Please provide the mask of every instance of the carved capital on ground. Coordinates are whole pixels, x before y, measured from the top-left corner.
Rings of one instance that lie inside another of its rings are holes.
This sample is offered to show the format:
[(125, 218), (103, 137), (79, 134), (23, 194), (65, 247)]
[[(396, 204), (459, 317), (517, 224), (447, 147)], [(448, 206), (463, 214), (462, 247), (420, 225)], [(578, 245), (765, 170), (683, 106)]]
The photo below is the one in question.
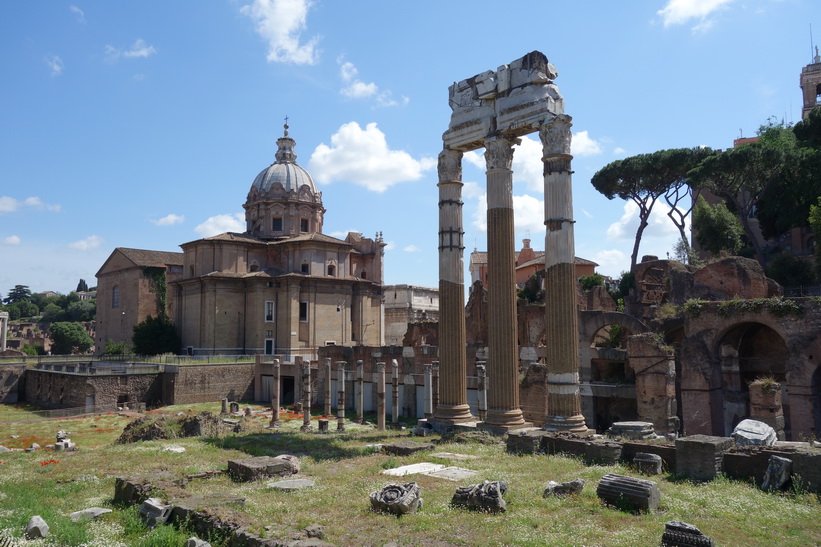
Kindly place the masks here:
[(446, 148), (439, 154), (438, 161), (438, 172), (440, 182), (446, 182), (461, 181), (462, 177), (462, 161), (463, 153), (457, 150)]

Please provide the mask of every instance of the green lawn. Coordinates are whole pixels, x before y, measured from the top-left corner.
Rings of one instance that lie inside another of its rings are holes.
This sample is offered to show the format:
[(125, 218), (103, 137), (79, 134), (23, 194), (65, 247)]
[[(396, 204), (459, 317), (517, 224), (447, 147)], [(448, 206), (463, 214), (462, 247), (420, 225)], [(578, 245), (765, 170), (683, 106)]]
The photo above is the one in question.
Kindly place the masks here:
[[(187, 489), (195, 493), (232, 492), (248, 499), (243, 510), (254, 530), (285, 538), (314, 523), (322, 525), (328, 542), (338, 545), (381, 545), (392, 540), (400, 545), (658, 545), (667, 520), (682, 520), (696, 525), (719, 545), (821, 545), (821, 505), (816, 495), (799, 492), (768, 494), (747, 483), (721, 479), (700, 485), (665, 475), (656, 478), (662, 494), (660, 509), (654, 513), (634, 514), (601, 504), (594, 492), (599, 479), (608, 472), (635, 474), (625, 466), (587, 467), (578, 459), (555, 456), (519, 456), (507, 454), (503, 444), (441, 443), (435, 451), (475, 455), (475, 459), (454, 462), (432, 458), (428, 452), (400, 458), (381, 454), (366, 446), (408, 436), (408, 432), (378, 432), (372, 427), (346, 423), (347, 432), (337, 434), (335, 421), (331, 421), (329, 433), (300, 433), (301, 418), (293, 419), (274, 432), (265, 428), (270, 417), (254, 417), (249, 432), (217, 439), (193, 438), (116, 444), (117, 437), (131, 418), (111, 413), (92, 417), (35, 420), (30, 408), (0, 405), (0, 445), (22, 448), (36, 442), (43, 446), (54, 442), (54, 434), (60, 429), (68, 431), (80, 450), (72, 453), (44, 451), (0, 453), (0, 535), (20, 536), (29, 517), (39, 513), (51, 527), (52, 536), (30, 545), (183, 545), (191, 531), (162, 526), (150, 531), (141, 524), (135, 509), (112, 506), (115, 477), (165, 468), (181, 475), (227, 468), (227, 460), (255, 455), (297, 454), (302, 468), (300, 476), (315, 480), (315, 489), (288, 493), (269, 490), (264, 482), (238, 484), (224, 476), (192, 480)], [(477, 513), (449, 506), (455, 487), (484, 480), (505, 480), (508, 485), (506, 513), (497, 515)], [(387, 484), (414, 480), (421, 485), (424, 505), (420, 512), (399, 518), (371, 512), (367, 495)], [(426, 461), (464, 467), (479, 471), (471, 480), (459, 483), (418, 475), (397, 480), (381, 474), (385, 468)], [(541, 494), (549, 480), (564, 481), (582, 477), (587, 483), (580, 497), (564, 499), (544, 499)], [(72, 524), (66, 515), (91, 506), (111, 507), (115, 511), (94, 522)], [(219, 404), (164, 407), (164, 413), (219, 411)], [(162, 451), (168, 445), (184, 446), (185, 454)]]

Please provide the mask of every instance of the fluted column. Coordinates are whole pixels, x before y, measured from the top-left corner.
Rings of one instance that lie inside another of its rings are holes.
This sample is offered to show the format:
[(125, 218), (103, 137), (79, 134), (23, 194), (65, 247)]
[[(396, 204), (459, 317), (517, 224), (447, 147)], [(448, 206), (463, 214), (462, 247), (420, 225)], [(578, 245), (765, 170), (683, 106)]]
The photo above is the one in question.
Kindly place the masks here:
[(578, 313), (576, 299), (574, 228), (571, 177), (571, 117), (566, 115), (558, 115), (540, 127), (540, 138), (543, 145), (545, 216), (546, 235), (545, 244), (545, 303), (547, 342), (547, 408), (544, 429), (585, 433), (587, 429), (581, 410), (579, 384), (579, 356)]
[(485, 423), (493, 428), (510, 429), (523, 426), (525, 422), (519, 404), (515, 285), (514, 216), (512, 198), (512, 176), (513, 142), (503, 138), (493, 138), (486, 141), (485, 157), (487, 165), (487, 205), (488, 273), (489, 282), (488, 295), (488, 367), (489, 384), (487, 417)]
[(465, 313), (464, 293), (463, 236), (461, 191), (463, 185), (461, 181), (462, 171), (461, 164), (462, 152), (445, 148), (440, 154), (438, 163), (439, 183), (439, 301), (440, 305), (439, 322), (439, 354), (441, 369), (439, 400), (434, 410), (434, 420), (451, 423), (473, 421), (467, 401)]

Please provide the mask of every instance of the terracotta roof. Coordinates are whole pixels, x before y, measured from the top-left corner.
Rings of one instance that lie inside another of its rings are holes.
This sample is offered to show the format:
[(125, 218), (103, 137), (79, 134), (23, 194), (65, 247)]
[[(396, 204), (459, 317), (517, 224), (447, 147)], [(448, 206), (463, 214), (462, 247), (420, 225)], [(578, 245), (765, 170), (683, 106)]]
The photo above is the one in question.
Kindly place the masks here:
[(314, 242), (329, 243), (339, 245), (352, 246), (350, 243), (321, 233), (314, 232), (312, 233), (307, 233), (296, 236), (272, 242), (272, 244), (285, 244), (295, 242), (316, 241)]
[(139, 266), (177, 265), (182, 266), (184, 253), (180, 252), (172, 252), (149, 250), (126, 248), (118, 247), (114, 250), (120, 252), (127, 258)]

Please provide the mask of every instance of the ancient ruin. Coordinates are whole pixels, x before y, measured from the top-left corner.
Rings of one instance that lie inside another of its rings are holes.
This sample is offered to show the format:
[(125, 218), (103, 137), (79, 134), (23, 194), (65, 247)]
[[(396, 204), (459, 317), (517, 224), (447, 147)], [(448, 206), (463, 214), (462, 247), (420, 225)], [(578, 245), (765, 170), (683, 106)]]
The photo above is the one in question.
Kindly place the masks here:
[(542, 52), (534, 51), (494, 71), (487, 71), (453, 84), (448, 90), (452, 113), (449, 128), (443, 135), (444, 149), (439, 159), (440, 217), (439, 238), (440, 260), (440, 361), (442, 368), (441, 399), (434, 420), (453, 423), (472, 421), (466, 402), (465, 383), (466, 370), (464, 350), (465, 345), (461, 178), (461, 159), (464, 152), (484, 148), (487, 165), (488, 276), (493, 279), (488, 296), (488, 352), (487, 369), (490, 385), (485, 426), (501, 430), (515, 429), (526, 425), (519, 401), (516, 309), (514, 259), (514, 229), (512, 199), (512, 157), (519, 137), (538, 131), (544, 149), (545, 224), (547, 228), (545, 265), (548, 277), (550, 301), (546, 307), (546, 324), (556, 338), (549, 344), (548, 405), (545, 426), (551, 429), (578, 432), (587, 432), (580, 405), (575, 294), (574, 255), (570, 155), (570, 117), (564, 114), (563, 99), (553, 81), (558, 73)]

